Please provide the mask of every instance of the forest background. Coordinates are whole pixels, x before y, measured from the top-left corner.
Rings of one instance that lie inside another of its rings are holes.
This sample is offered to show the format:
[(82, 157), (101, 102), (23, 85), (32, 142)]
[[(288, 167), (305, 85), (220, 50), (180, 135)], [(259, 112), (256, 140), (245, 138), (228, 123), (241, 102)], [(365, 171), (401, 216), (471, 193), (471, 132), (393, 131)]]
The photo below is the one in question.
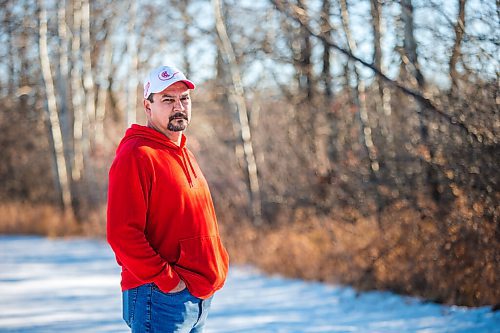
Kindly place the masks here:
[(190, 149), (194, 152), (210, 184), (224, 240), (234, 263), (251, 263), (266, 271), (300, 278), (352, 285), (360, 289), (382, 289), (421, 296), (432, 301), (472, 306), (497, 305), (500, 295), (500, 175), (499, 48), (500, 4), (492, 0), (309, 0), (218, 0), (160, 1), (62, 0), (0, 0), (0, 232), (63, 236), (72, 235), (105, 236), (107, 175), (117, 144), (130, 123), (145, 123), (142, 108), (142, 79), (151, 68), (163, 64), (176, 64), (198, 85), (193, 95), (193, 120), (187, 133)]

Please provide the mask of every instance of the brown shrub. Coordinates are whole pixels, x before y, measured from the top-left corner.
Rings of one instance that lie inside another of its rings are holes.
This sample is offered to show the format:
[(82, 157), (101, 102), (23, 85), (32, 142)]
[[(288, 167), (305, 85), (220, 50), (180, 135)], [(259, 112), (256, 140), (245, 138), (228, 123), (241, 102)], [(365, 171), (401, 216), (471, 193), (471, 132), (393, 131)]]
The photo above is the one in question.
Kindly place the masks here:
[[(495, 234), (495, 224), (478, 218), (466, 219), (467, 209), (463, 207), (455, 207), (448, 216), (437, 216), (436, 207), (413, 208), (408, 202), (398, 201), (381, 213), (382, 228), (377, 224), (375, 218), (354, 217), (351, 211), (341, 212), (334, 217), (326, 217), (303, 220), (297, 220), (292, 223), (263, 228), (256, 228), (247, 223), (221, 228), (224, 241), (228, 248), (233, 263), (251, 263), (270, 273), (277, 273), (292, 277), (352, 285), (361, 290), (374, 289), (391, 290), (399, 293), (420, 296), (434, 301), (459, 305), (476, 306), (496, 304), (500, 298), (499, 241)], [(347, 222), (342, 217), (348, 217)]]

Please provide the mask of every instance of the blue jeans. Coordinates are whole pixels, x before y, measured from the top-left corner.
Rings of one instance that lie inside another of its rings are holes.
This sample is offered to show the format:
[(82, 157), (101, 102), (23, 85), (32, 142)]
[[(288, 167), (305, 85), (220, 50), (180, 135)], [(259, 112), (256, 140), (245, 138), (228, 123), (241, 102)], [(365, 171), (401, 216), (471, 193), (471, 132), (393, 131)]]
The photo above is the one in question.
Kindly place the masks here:
[(133, 333), (170, 333), (174, 332), (183, 333), (202, 333), (210, 306), (212, 298), (204, 300), (198, 298), (191, 295), (187, 288), (179, 292), (173, 293), (163, 293), (154, 283), (149, 283), (123, 292), (123, 317), (128, 326), (131, 328)]

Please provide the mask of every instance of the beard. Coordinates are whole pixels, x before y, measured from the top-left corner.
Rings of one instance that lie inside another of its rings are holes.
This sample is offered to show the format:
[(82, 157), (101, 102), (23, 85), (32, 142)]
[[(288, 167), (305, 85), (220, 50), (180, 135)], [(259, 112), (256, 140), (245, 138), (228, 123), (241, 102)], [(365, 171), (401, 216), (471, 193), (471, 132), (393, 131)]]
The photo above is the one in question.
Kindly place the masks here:
[(187, 127), (187, 126), (189, 122), (188, 116), (183, 113), (179, 112), (169, 117), (169, 122), (167, 126), (167, 129), (174, 132), (184, 131)]

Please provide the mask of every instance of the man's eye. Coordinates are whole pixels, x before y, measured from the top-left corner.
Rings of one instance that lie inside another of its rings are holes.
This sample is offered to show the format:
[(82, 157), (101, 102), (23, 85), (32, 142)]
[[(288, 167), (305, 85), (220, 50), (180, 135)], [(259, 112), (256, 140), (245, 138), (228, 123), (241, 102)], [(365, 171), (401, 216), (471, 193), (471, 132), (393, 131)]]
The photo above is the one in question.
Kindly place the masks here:
[(163, 102), (168, 103), (169, 103), (169, 104), (174, 102), (174, 99), (163, 99)]
[(189, 100), (190, 99), (189, 96), (184, 96), (186, 97), (182, 97), (181, 100), (183, 102), (185, 102)]

